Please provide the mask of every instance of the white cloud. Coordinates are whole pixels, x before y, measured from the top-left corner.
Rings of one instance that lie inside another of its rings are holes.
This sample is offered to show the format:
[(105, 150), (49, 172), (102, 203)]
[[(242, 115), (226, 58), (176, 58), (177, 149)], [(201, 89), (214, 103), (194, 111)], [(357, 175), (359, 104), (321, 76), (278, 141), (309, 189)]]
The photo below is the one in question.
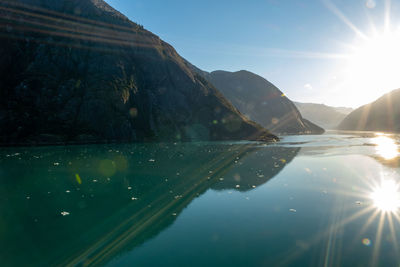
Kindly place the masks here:
[(313, 88), (311, 84), (308, 83), (304, 85), (304, 88), (308, 90), (312, 90)]

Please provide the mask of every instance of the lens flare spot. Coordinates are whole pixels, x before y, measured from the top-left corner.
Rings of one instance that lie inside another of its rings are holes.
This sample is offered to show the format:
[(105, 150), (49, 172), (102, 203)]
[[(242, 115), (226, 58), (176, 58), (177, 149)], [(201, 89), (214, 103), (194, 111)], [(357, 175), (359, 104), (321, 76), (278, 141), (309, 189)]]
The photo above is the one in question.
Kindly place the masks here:
[(367, 0), (365, 4), (367, 8), (368, 8), (372, 9), (376, 7), (376, 2), (373, 0)]
[(366, 238), (362, 239), (362, 244), (366, 246), (371, 246), (372, 243), (370, 239)]
[(271, 123), (275, 125), (279, 123), (279, 119), (277, 118), (272, 118)]
[(138, 116), (138, 112), (137, 108), (130, 108), (129, 113), (132, 118), (134, 118)]
[(115, 173), (117, 169), (117, 167), (114, 161), (106, 159), (107, 160), (102, 160), (99, 165), (99, 169), (100, 173), (107, 177), (113, 176)]
[(82, 184), (82, 182), (81, 178), (79, 174), (75, 174), (75, 177), (78, 184)]
[(113, 162), (114, 162), (117, 169), (117, 170), (122, 172), (128, 169), (128, 163), (127, 159), (123, 156), (118, 156), (114, 158)]

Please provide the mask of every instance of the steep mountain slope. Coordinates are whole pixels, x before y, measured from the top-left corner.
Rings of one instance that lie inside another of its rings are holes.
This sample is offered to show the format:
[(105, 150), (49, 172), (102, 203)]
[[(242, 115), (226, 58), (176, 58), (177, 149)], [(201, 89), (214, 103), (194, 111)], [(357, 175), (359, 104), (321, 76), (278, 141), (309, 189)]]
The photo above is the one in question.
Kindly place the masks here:
[(400, 132), (400, 89), (397, 89), (383, 96), (374, 102), (363, 106), (357, 109), (348, 115), (342, 122), (339, 126), (339, 129), (344, 130), (356, 130), (373, 131), (396, 132)]
[(274, 85), (263, 78), (253, 73), (246, 71), (231, 72), (223, 71), (214, 71), (214, 72), (203, 74), (218, 90), (220, 90), (227, 99), (244, 114), (250, 119), (260, 124), (275, 133), (280, 134), (320, 134), (324, 132), (322, 128), (303, 118), (293, 103)]
[(209, 82), (186, 66), (183, 60), (170, 45), (131, 21), (101, 0), (26, 0), (10, 1), (0, 0), (0, 89), (0, 144), (86, 142), (162, 140), (236, 140), (240, 139), (261, 140), (276, 140), (274, 136), (257, 124), (250, 121), (238, 112)]
[(343, 108), (339, 107), (339, 108), (329, 106), (322, 104), (306, 103), (294, 102), (294, 103), (304, 118), (309, 120), (326, 129), (335, 129), (340, 123), (352, 110), (351, 108)]

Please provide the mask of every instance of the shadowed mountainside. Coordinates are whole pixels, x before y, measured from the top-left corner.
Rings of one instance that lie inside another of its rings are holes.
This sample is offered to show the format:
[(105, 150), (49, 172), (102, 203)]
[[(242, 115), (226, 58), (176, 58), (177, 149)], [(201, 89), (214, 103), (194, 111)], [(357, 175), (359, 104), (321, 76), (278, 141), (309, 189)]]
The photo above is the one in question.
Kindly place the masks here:
[(326, 129), (336, 129), (341, 122), (352, 110), (351, 108), (337, 107), (333, 107), (322, 104), (308, 103), (293, 102), (296, 106), (304, 118), (312, 122), (317, 124)]
[(341, 123), (338, 128), (341, 130), (349, 130), (372, 131), (395, 132), (400, 132), (400, 88), (389, 93), (384, 95), (378, 99), (374, 102), (363, 106), (357, 109), (348, 115)]
[(278, 139), (259, 125), (244, 117), (205, 79), (188, 68), (174, 49), (155, 35), (129, 20), (102, 0), (26, 0), (10, 1), (0, 0), (0, 36), (2, 43), (0, 47), (0, 145), (30, 144), (82, 143), (111, 141), (178, 140), (259, 140), (270, 141)]
[(324, 132), (324, 129), (305, 119), (302, 116), (293, 103), (274, 85), (265, 79), (253, 73), (246, 71), (231, 72), (223, 71), (216, 71), (209, 73), (198, 70), (196, 71), (201, 74), (215, 86), (241, 112), (250, 119), (260, 124), (268, 129), (272, 132), (278, 134), (320, 134)]

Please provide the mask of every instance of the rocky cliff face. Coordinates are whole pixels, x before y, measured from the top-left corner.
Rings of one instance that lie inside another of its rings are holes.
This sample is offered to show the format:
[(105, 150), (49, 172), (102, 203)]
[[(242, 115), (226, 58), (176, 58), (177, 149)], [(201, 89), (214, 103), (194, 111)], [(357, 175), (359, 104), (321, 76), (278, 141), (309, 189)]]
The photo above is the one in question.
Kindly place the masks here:
[(188, 140), (277, 140), (274, 136), (257, 124), (245, 118), (207, 81), (188, 67), (172, 47), (139, 25), (132, 22), (101, 0), (28, 0), (8, 1), (0, 0), (0, 89), (0, 144), (85, 142), (163, 140), (171, 141)]
[(357, 109), (351, 113), (343, 120), (339, 126), (339, 129), (344, 130), (374, 131), (395, 132), (400, 132), (400, 89), (397, 89), (383, 96), (374, 102), (363, 106)]
[(293, 103), (274, 85), (263, 78), (253, 73), (246, 71), (231, 72), (221, 71), (217, 71), (209, 73), (202, 73), (227, 99), (231, 101), (234, 106), (246, 116), (250, 119), (258, 123), (277, 134), (320, 134), (324, 132), (322, 128), (303, 118)]

